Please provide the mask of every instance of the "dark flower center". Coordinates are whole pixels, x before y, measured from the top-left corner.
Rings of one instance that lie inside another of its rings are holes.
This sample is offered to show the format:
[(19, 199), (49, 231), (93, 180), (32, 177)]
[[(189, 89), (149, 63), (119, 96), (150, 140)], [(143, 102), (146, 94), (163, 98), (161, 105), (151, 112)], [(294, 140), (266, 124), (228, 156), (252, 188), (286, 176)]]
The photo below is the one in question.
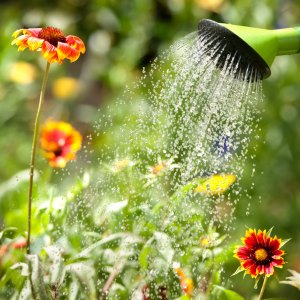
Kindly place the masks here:
[(60, 42), (64, 43), (66, 42), (66, 38), (61, 30), (53, 27), (46, 27), (41, 30), (38, 35), (38, 38), (43, 39), (47, 41), (54, 46), (57, 47), (59, 41)]
[(54, 151), (55, 158), (56, 157), (58, 157), (62, 155), (62, 149), (63, 151), (62, 147), (60, 147)]

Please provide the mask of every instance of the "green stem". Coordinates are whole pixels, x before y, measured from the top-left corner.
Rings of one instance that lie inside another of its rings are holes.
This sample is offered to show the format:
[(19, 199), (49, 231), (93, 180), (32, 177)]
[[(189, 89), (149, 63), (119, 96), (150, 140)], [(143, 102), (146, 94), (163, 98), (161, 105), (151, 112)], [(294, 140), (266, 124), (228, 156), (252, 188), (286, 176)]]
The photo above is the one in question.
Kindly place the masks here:
[(119, 261), (117, 257), (117, 259), (116, 262), (101, 292), (100, 291), (100, 296), (99, 300), (103, 300), (107, 299), (107, 298), (110, 288), (114, 282), (117, 276), (119, 275), (123, 268), (124, 264), (124, 263)]
[(30, 254), (30, 247), (31, 227), (31, 214), (32, 202), (33, 180), (34, 175), (35, 157), (36, 149), (38, 132), (39, 128), (39, 124), (42, 107), (44, 100), (45, 90), (49, 72), (50, 64), (48, 61), (47, 64), (42, 83), (41, 91), (39, 101), (39, 103), (36, 115), (33, 137), (31, 154), (30, 169), (29, 185), (28, 202), (28, 224), (27, 243), (26, 254)]
[[(42, 84), (38, 107), (35, 121), (33, 137), (31, 154), (30, 169), (29, 185), (28, 200), (28, 224), (27, 241), (26, 252), (28, 256), (31, 252), (30, 250), (31, 230), (31, 214), (32, 202), (33, 180), (34, 175), (35, 157), (36, 149), (38, 132), (39, 128), (39, 124), (42, 107), (44, 100), (45, 90), (49, 72), (50, 64), (51, 63), (47, 62), (46, 68), (43, 79)], [(29, 265), (29, 279), (32, 297), (35, 300), (36, 300), (36, 296), (32, 280), (32, 271)]]
[(266, 276), (265, 275), (262, 287), (259, 295), (258, 300), (261, 300), (263, 296), (263, 295), (266, 285), (268, 277)]

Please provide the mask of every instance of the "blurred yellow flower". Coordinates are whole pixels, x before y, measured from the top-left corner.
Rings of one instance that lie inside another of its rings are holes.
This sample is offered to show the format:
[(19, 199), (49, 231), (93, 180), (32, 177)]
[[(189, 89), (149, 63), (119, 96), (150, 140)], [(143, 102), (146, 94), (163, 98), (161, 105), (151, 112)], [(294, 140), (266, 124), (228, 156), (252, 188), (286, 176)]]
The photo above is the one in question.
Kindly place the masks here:
[(128, 159), (128, 158), (124, 158), (126, 159), (118, 160), (114, 161), (111, 167), (111, 170), (115, 173), (121, 172), (122, 171), (128, 167), (131, 167), (135, 165), (135, 162)]
[(237, 180), (236, 176), (232, 174), (215, 174), (210, 177), (202, 183), (197, 186), (194, 190), (194, 192), (200, 193), (204, 193), (210, 195), (222, 194), (223, 193)]
[(23, 61), (19, 61), (19, 62), (14, 63), (11, 67), (9, 71), (9, 77), (11, 81), (21, 84), (28, 84), (32, 83), (35, 79), (37, 75), (37, 71), (36, 67), (32, 64)]
[(203, 247), (208, 247), (211, 243), (210, 239), (206, 236), (205, 237), (201, 237), (200, 240), (200, 245)]
[(209, 11), (218, 12), (216, 13), (220, 12), (222, 6), (225, 1), (223, 0), (194, 0), (197, 5), (202, 8)]
[(149, 166), (149, 172), (151, 173), (146, 176), (150, 178), (155, 178), (155, 177), (164, 175), (165, 173), (166, 172), (172, 170), (176, 168), (179, 168), (179, 165), (174, 163), (173, 162), (173, 158), (171, 158), (167, 160), (162, 160), (160, 157), (155, 165), (151, 166)]
[(55, 80), (52, 87), (52, 90), (54, 97), (64, 100), (68, 100), (74, 98), (79, 93), (81, 89), (81, 85), (79, 80), (75, 78), (69, 77), (62, 77)]

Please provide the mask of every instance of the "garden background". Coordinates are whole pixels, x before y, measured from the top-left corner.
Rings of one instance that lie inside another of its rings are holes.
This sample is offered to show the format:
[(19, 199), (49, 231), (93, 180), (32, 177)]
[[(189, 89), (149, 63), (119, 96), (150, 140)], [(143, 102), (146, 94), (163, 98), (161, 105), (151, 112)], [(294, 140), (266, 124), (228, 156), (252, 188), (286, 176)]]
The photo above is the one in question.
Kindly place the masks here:
[[(275, 28), (300, 26), (300, 1), (222, 0), (132, 0), (116, 1), (95, 0), (33, 1), (1, 1), (0, 42), (0, 229), (9, 226), (19, 228), (20, 233), (26, 230), (27, 181), (23, 171), (28, 171), (33, 125), (44, 65), (42, 57), (29, 51), (19, 52), (11, 45), (11, 34), (17, 29), (49, 25), (61, 28), (64, 32), (77, 35), (85, 42), (87, 52), (74, 64), (64, 62), (61, 66), (54, 64), (51, 68), (42, 120), (52, 117), (72, 123), (83, 136), (83, 146), (76, 161), (63, 170), (52, 171), (39, 152), (37, 156), (37, 172), (40, 178), (39, 183), (48, 182), (64, 191), (74, 188), (74, 181), (80, 181), (78, 189), (84, 188), (84, 175), (87, 170), (92, 178), (96, 174), (99, 156), (102, 152), (103, 134), (95, 125), (105, 104), (110, 103), (121, 97), (125, 87), (141, 77), (143, 67), (148, 68), (155, 57), (178, 39), (195, 30), (200, 19), (209, 18), (216, 21), (270, 29)], [(266, 229), (274, 227), (273, 233), (280, 237), (293, 239), (284, 246), (287, 265), (276, 273), (278, 277), (270, 280), (266, 295), (270, 297), (299, 297), (299, 293), (295, 288), (277, 283), (288, 275), (287, 269), (300, 270), (300, 158), (300, 55), (277, 57), (272, 67), (272, 76), (263, 82), (264, 101), (261, 107), (262, 113), (259, 137), (256, 143), (255, 158), (246, 162), (247, 175), (241, 183), (251, 197), (239, 200), (236, 210), (235, 228), (229, 239), (238, 244), (247, 227)], [(232, 289), (244, 295), (247, 289), (251, 291), (254, 283), (250, 277), (241, 281), (241, 274), (232, 278)], [(229, 255), (226, 263), (228, 270), (233, 273), (239, 263)], [(78, 207), (73, 211), (78, 215), (89, 215), (88, 206)], [(33, 223), (33, 234), (40, 234), (37, 224)], [(121, 111), (119, 118), (124, 118), (129, 111)], [(255, 163), (255, 174), (251, 176), (252, 164)]]

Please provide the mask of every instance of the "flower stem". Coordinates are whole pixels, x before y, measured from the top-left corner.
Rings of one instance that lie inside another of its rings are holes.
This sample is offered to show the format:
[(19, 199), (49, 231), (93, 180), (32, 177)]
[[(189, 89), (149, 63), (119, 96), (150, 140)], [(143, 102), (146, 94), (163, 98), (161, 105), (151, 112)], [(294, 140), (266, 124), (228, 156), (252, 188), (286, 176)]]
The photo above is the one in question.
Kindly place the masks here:
[(119, 261), (118, 262), (118, 258), (114, 266), (112, 271), (109, 276), (101, 292), (100, 291), (100, 296), (99, 300), (104, 300), (106, 299), (109, 292), (110, 288), (114, 282), (116, 278), (119, 274), (123, 268), (123, 263)]
[(51, 63), (47, 62), (46, 68), (43, 79), (42, 84), (41, 90), (38, 107), (35, 121), (33, 137), (31, 154), (30, 169), (29, 185), (28, 202), (28, 223), (27, 244), (26, 253), (30, 255), (31, 249), (30, 249), (31, 227), (31, 215), (32, 199), (33, 183), (34, 171), (35, 161), (35, 157), (37, 141), (38, 132), (39, 128), (39, 124), (42, 107), (44, 100), (44, 98), (48, 76), (49, 72), (50, 64)]
[(263, 296), (263, 295), (266, 285), (268, 277), (266, 276), (265, 275), (262, 287), (259, 295), (258, 300), (261, 300)]

